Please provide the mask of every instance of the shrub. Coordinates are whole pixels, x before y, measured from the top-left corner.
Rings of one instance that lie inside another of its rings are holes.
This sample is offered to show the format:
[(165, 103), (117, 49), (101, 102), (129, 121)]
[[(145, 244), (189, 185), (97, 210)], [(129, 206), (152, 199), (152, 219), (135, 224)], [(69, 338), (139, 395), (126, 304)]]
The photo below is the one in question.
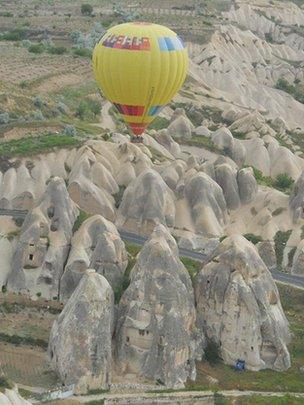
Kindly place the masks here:
[(6, 377), (2, 376), (0, 376), (0, 388), (2, 388), (13, 389), (13, 385)]
[(12, 30), (5, 33), (1, 35), (0, 39), (4, 40), (13, 41), (21, 41), (21, 40), (26, 38), (27, 32), (27, 30), (23, 28), (16, 28)]
[(37, 112), (33, 113), (32, 118), (34, 121), (44, 121), (45, 119), (41, 111), (36, 111)]
[(255, 245), (263, 240), (261, 236), (252, 234), (250, 233), (246, 234), (244, 234), (244, 237), (249, 241)]
[(23, 89), (27, 87), (28, 87), (29, 83), (27, 82), (29, 81), (23, 80), (19, 83), (19, 86)]
[(62, 132), (64, 134), (62, 135), (75, 136), (77, 135), (77, 131), (75, 127), (72, 125), (66, 125), (63, 130)]
[(84, 48), (73, 48), (73, 51), (74, 55), (90, 58), (92, 57), (92, 51), (90, 49)]
[(95, 116), (101, 113), (101, 107), (99, 102), (95, 100), (88, 98), (86, 99), (81, 101), (78, 106), (76, 110), (76, 116), (83, 120), (86, 118), (92, 118), (92, 116)]
[(204, 353), (206, 361), (211, 365), (215, 365), (219, 363), (221, 361), (219, 345), (216, 343), (210, 340), (209, 340), (205, 349)]
[(75, 222), (74, 221), (73, 229), (73, 233), (75, 233), (81, 226), (83, 222), (91, 216), (91, 215), (81, 210)]
[(283, 259), (283, 255), (286, 244), (290, 236), (292, 231), (290, 230), (285, 232), (281, 231), (278, 231), (275, 236), (274, 239), (275, 246), (275, 250), (277, 262), (278, 267), (281, 267)]
[(60, 112), (61, 113), (67, 115), (69, 114), (69, 109), (67, 105), (62, 102), (60, 102), (57, 104), (57, 108)]
[(153, 122), (149, 125), (149, 129), (161, 130), (162, 129), (167, 128), (169, 124), (169, 122), (166, 118), (157, 116), (159, 117), (156, 117)]
[(14, 16), (13, 13), (6, 11), (2, 12), (0, 12), (0, 17), (13, 17)]
[(70, 34), (70, 37), (73, 43), (77, 43), (79, 38), (82, 36), (82, 33), (78, 30), (74, 31)]
[(293, 184), (294, 184), (294, 180), (286, 173), (282, 173), (277, 176), (274, 182), (274, 186), (282, 191), (286, 191), (290, 190)]
[(56, 54), (60, 55), (65, 53), (66, 52), (66, 48), (63, 46), (52, 46), (47, 49), (47, 52), (51, 54)]
[(42, 99), (40, 98), (42, 97), (36, 96), (33, 101), (34, 106), (40, 109), (41, 108), (43, 107), (44, 103)]
[(29, 45), (28, 51), (32, 53), (39, 54), (43, 53), (45, 49), (44, 48), (43, 44), (39, 43), (40, 44), (34, 44), (30, 46)]
[(26, 48), (29, 48), (32, 44), (32, 42), (30, 40), (26, 39), (24, 40), (22, 40), (21, 45)]
[(84, 15), (91, 15), (93, 12), (93, 7), (89, 4), (82, 4), (81, 7), (81, 13)]
[(7, 292), (7, 288), (4, 284), (2, 287), (2, 293), (6, 293)]
[(2, 113), (0, 115), (0, 125), (2, 124), (6, 124), (9, 123), (10, 119), (9, 114), (6, 112)]

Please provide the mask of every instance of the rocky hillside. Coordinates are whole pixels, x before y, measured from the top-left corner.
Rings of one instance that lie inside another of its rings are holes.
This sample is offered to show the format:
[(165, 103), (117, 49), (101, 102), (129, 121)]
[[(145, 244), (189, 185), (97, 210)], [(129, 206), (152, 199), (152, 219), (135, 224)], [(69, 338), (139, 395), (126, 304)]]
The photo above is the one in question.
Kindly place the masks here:
[[(23, 39), (12, 27), (15, 16), (14, 2), (10, 2), (4, 22), (5, 32), (0, 36), (6, 68), (0, 67), (0, 285), (4, 299), (24, 298), (26, 302), (55, 302), (57, 317), (50, 332), (48, 347), (49, 362), (62, 383), (80, 393), (132, 384), (180, 388), (204, 376), (212, 381), (206, 370), (211, 357), (230, 366), (243, 359), (247, 370), (293, 373), (294, 326), (290, 328), (275, 279), (288, 274), (299, 288), (304, 283), (304, 8), (290, 1), (213, 1), (209, 6), (189, 1), (189, 10), (179, 3), (173, 8), (165, 1), (156, 10), (146, 1), (139, 17), (167, 24), (182, 35), (186, 23), (192, 33), (186, 35), (191, 61), (188, 77), (182, 90), (155, 120), (145, 135), (143, 144), (133, 144), (117, 112), (98, 92), (92, 79), (88, 55), (106, 26), (128, 19), (125, 11), (95, 4), (91, 15), (81, 15), (80, 8), (68, 1), (54, 9), (50, 4), (19, 12), (27, 14), (31, 25)], [(25, 72), (21, 83), (16, 80), (13, 66), (16, 54), (38, 77), (30, 78)], [(62, 44), (57, 39), (66, 41), (60, 68), (54, 56)], [(66, 32), (55, 30), (60, 18), (66, 20)], [(48, 27), (42, 33), (37, 27), (38, 21)], [(31, 52), (32, 46), (38, 46), (41, 52)], [(38, 339), (44, 351), (46, 345)], [(52, 28), (47, 21), (53, 18)]]

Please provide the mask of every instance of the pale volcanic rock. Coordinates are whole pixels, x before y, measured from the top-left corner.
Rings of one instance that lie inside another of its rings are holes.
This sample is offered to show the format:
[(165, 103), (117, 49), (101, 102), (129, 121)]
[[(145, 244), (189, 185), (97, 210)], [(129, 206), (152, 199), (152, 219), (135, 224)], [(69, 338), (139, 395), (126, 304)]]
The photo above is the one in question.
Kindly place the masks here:
[(248, 115), (243, 116), (235, 121), (233, 123), (229, 128), (232, 131), (240, 133), (244, 133), (246, 134), (254, 131), (258, 132), (262, 136), (267, 134), (271, 136), (275, 136), (275, 132), (270, 126), (266, 124), (265, 119), (258, 111), (251, 113), (246, 114)]
[[(71, 197), (83, 211), (93, 214), (101, 214), (107, 218), (114, 221), (115, 215), (114, 199), (108, 190), (112, 191), (113, 193), (118, 191), (118, 186), (106, 166), (102, 165), (102, 163), (97, 161), (95, 155), (88, 148), (80, 151), (80, 155), (74, 164), (69, 177), (69, 183), (68, 190)], [(93, 183), (95, 179), (97, 184)]]
[(0, 285), (0, 289), (7, 284), (8, 277), (11, 271), (11, 263), (13, 255), (13, 253), (15, 249), (15, 241), (6, 236), (0, 236)]
[(200, 136), (204, 136), (210, 138), (211, 136), (211, 131), (205, 126), (200, 126), (196, 128), (195, 129), (194, 131), (196, 135)]
[(166, 165), (162, 165), (161, 167), (155, 167), (155, 168), (160, 174), (163, 179), (169, 187), (174, 191), (178, 183), (185, 173), (187, 168), (187, 163), (182, 160), (176, 160)]
[(111, 287), (105, 278), (91, 269), (86, 271), (76, 289), (66, 304), (63, 310), (53, 324), (49, 340), (48, 353), (52, 365), (62, 381), (66, 385), (75, 385), (75, 393), (84, 394), (93, 389), (108, 389), (111, 383), (112, 350), (111, 343), (112, 337), (114, 310), (114, 295)]
[(170, 125), (167, 128), (167, 133), (174, 138), (185, 138), (190, 139), (194, 130), (194, 127), (190, 120), (189, 120), (185, 114), (184, 110), (182, 109), (177, 108), (172, 116)]
[(20, 236), (14, 252), (11, 264), (12, 269), (8, 279), (8, 290), (15, 292), (20, 292), (34, 296), (38, 294), (45, 298), (51, 299), (58, 296), (59, 290), (59, 283), (68, 254), (72, 233), (73, 226), (79, 212), (75, 204), (70, 198), (63, 179), (56, 177), (51, 179), (44, 194), (37, 203), (35, 208), (27, 214), (26, 218), (22, 226)]
[(257, 245), (257, 249), (259, 254), (261, 258), (264, 262), (269, 270), (275, 270), (277, 267), (277, 262), (275, 250), (275, 245), (273, 241), (271, 240), (267, 240), (265, 241), (259, 242)]
[(263, 140), (259, 138), (254, 138), (256, 139), (244, 140), (242, 143), (246, 150), (246, 154), (245, 165), (252, 166), (256, 168), (262, 172), (266, 176), (270, 176), (270, 170), (271, 164), (269, 154)]
[(291, 274), (299, 275), (304, 277), (304, 238), (298, 245), (295, 252), (293, 259), (291, 270)]
[(176, 224), (180, 229), (184, 228), (195, 233), (201, 233), (209, 237), (222, 235), (223, 227), (228, 219), (227, 214), (227, 207), (223, 192), (221, 187), (205, 173), (200, 172), (190, 176), (185, 180), (185, 184), (180, 186), (181, 188), (180, 193), (183, 198), (177, 201), (177, 207)]
[(298, 220), (299, 220), (304, 218), (304, 170), (294, 185), (292, 192), (290, 196), (289, 204), (293, 215), (293, 220), (295, 224)]
[(269, 368), (276, 370), (285, 370), (290, 367), (290, 358), (287, 345), (290, 341), (290, 334), (287, 320), (281, 306), (279, 294), (273, 278), (252, 244), (240, 235), (235, 235), (225, 239), (208, 260), (195, 278), (195, 291), (197, 306), (198, 321), (201, 329), (209, 339), (219, 345), (221, 355), (225, 363), (234, 365), (238, 358), (245, 360), (247, 370), (258, 370)]
[(145, 134), (144, 139), (143, 137), (144, 145), (152, 148), (158, 152), (159, 154), (168, 159), (174, 159), (174, 157), (169, 151), (169, 150), (160, 143), (158, 141), (148, 134)]
[(215, 167), (216, 182), (220, 185), (223, 190), (224, 195), (228, 209), (231, 210), (237, 209), (240, 205), (239, 191), (236, 176), (236, 172), (232, 170), (228, 164), (223, 164)]
[(154, 133), (153, 135), (155, 139), (156, 139), (158, 143), (165, 147), (173, 156), (177, 157), (180, 155), (181, 151), (179, 144), (173, 140), (172, 136), (169, 135), (166, 129), (161, 130)]
[(224, 127), (221, 127), (216, 131), (212, 133), (211, 138), (215, 145), (222, 150), (227, 150), (231, 151), (233, 150), (234, 140), (233, 136), (228, 128)]
[(195, 359), (202, 355), (204, 336), (197, 334), (193, 289), (189, 275), (178, 256), (178, 249), (175, 241), (163, 225), (156, 227), (150, 239), (146, 242), (139, 255), (137, 262), (131, 272), (131, 283), (121, 298), (116, 331), (117, 353), (117, 365), (120, 371), (134, 374), (148, 378), (154, 381), (161, 380), (167, 387), (182, 387), (188, 378), (194, 379), (196, 374)]
[(253, 111), (257, 110), (271, 120), (279, 116), (284, 119), (289, 130), (303, 126), (302, 118), (304, 111), (304, 106), (288, 94), (278, 89), (274, 88), (278, 78), (286, 76), (286, 71), (290, 77), (297, 78), (302, 66), (295, 66), (287, 61), (303, 61), (304, 51), (296, 50), (285, 44), (271, 44), (248, 30), (244, 30), (234, 25), (220, 25), (214, 33), (210, 41), (193, 60), (198, 66), (196, 73), (203, 82), (207, 83), (213, 92), (221, 92), (232, 103), (237, 105), (239, 109), (244, 108)]
[(173, 227), (175, 218), (175, 206), (174, 202), (175, 198), (173, 193), (158, 173), (150, 168), (142, 172), (125, 190), (117, 215), (117, 219), (116, 224), (118, 228), (123, 228), (130, 231), (141, 234), (149, 234), (157, 224), (162, 224)]
[(247, 204), (251, 202), (255, 197), (257, 195), (258, 189), (258, 185), (254, 175), (253, 170), (252, 168), (244, 168), (240, 170), (239, 170), (237, 174), (237, 181), (240, 200), (242, 204)]
[(127, 254), (124, 243), (121, 239), (119, 234), (114, 224), (103, 217), (99, 215), (94, 215), (83, 222), (79, 230), (75, 232), (71, 242), (71, 248), (65, 269), (60, 282), (60, 299), (65, 300), (70, 297), (88, 268), (95, 269), (96, 272), (104, 276), (110, 284), (114, 290), (118, 288), (122, 282), (124, 272), (128, 263)]

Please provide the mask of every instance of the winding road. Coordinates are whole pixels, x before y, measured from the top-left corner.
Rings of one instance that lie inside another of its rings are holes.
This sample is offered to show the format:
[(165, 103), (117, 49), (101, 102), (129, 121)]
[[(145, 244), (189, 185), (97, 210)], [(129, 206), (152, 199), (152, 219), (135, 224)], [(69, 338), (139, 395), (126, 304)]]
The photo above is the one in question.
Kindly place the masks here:
[[(282, 272), (278, 270), (270, 270), (272, 275), (276, 282), (288, 284), (294, 287), (304, 289), (304, 277), (287, 273)], [(148, 238), (123, 230), (119, 230), (120, 235), (123, 240), (141, 246), (145, 243)], [(201, 262), (205, 261), (207, 257), (205, 254), (198, 252), (182, 248), (179, 248), (180, 257), (184, 257)], [(0, 216), (10, 216), (16, 218), (25, 218), (27, 214), (27, 211), (15, 210), (4, 209), (0, 209)]]

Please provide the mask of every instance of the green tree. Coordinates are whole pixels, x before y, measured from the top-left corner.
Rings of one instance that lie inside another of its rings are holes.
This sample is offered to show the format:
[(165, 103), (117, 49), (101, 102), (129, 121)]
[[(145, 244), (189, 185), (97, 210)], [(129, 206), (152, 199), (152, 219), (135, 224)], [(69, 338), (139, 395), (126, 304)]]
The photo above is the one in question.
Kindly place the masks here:
[(84, 15), (91, 15), (93, 12), (93, 7), (89, 4), (82, 4), (81, 7), (81, 13)]

